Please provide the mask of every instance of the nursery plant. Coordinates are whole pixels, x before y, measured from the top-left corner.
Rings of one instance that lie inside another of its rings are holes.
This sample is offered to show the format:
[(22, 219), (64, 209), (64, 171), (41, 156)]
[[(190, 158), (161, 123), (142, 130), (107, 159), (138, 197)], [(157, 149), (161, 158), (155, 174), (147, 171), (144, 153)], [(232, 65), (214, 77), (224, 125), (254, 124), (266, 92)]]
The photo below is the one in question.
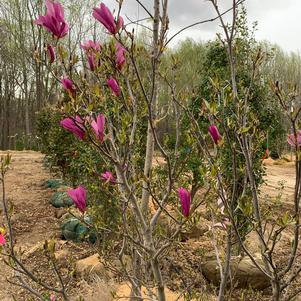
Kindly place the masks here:
[[(245, 13), (239, 14), (243, 0), (233, 0), (231, 7), (224, 12), (220, 11), (218, 0), (209, 0), (223, 29), (211, 53), (220, 65), (219, 72), (208, 72), (205, 84), (198, 87), (200, 95), (195, 95), (196, 87), (184, 89), (175, 84), (176, 80), (163, 63), (169, 44), (181, 31), (169, 37), (168, 0), (154, 0), (152, 10), (136, 0), (148, 18), (135, 21), (149, 32), (149, 39), (144, 43), (137, 39), (136, 32), (121, 14), (124, 1), (116, 1), (116, 7), (108, 8), (103, 2), (91, 9), (91, 18), (95, 18), (97, 30), (105, 30), (106, 38), (100, 41), (87, 36), (73, 53), (68, 53), (63, 42), (70, 30), (64, 16), (64, 8), (58, 1), (45, 0), (46, 11), (33, 22), (44, 29), (49, 60), (45, 62), (52, 71), (51, 76), (60, 83), (64, 95), (52, 118), (57, 121), (47, 124), (52, 129), (43, 136), (45, 151), (57, 157), (49, 157), (72, 179), (73, 187), (67, 192), (78, 210), (76, 218), (95, 231), (97, 240), (91, 247), (96, 249), (101, 258), (111, 258), (120, 260), (114, 273), (131, 284), (131, 300), (143, 300), (142, 287), (146, 288), (148, 300), (167, 301), (165, 292), (166, 284), (162, 271), (163, 259), (167, 257), (170, 247), (179, 243), (181, 230), (197, 224), (201, 206), (210, 212), (211, 226), (207, 233), (212, 239), (221, 280), (216, 298), (220, 301), (227, 299), (226, 287), (231, 284), (231, 263), (239, 245), (241, 256), (248, 256), (256, 267), (270, 279), (273, 300), (291, 300), (299, 291), (288, 289), (301, 272), (297, 260), (299, 243), (300, 169), (299, 117), (300, 109), (293, 101), (295, 95), (290, 91), (283, 90), (278, 82), (271, 87), (292, 125), (289, 141), (296, 153), (296, 182), (293, 214), (287, 213), (276, 217), (263, 206), (259, 188), (262, 181), (265, 131), (260, 114), (261, 104), (259, 99), (263, 89), (260, 70), (266, 54), (254, 44), (245, 26)], [(60, 274), (55, 263), (53, 242), (45, 242), (45, 251), (58, 279), (58, 287), (52, 287), (43, 282), (22, 263), (16, 250), (9, 205), (5, 192), (5, 176), (10, 160), (9, 156), (2, 159), (1, 179), (7, 231), (0, 234), (0, 242), (9, 265), (17, 272), (14, 282), (41, 300), (53, 300), (57, 297), (70, 300), (65, 279)], [(286, 261), (279, 264), (275, 247), (281, 242), (281, 234), (287, 227), (294, 231), (294, 239)], [(245, 243), (247, 234), (256, 233), (262, 265)], [(158, 135), (158, 129), (167, 116), (174, 121), (168, 135)], [(217, 229), (221, 229), (226, 239), (222, 244), (217, 243)], [(226, 13), (233, 15), (229, 25), (223, 18)], [(178, 65), (175, 59), (170, 68), (175, 71)], [(39, 127), (44, 127), (45, 118), (41, 118)], [(214, 21), (210, 18), (193, 25)], [(164, 103), (160, 98), (164, 86)], [(170, 229), (163, 228), (167, 219)], [(47, 290), (48, 296), (41, 293), (40, 289)], [(84, 55), (82, 60), (79, 54), (81, 50)], [(184, 292), (186, 299), (193, 299)]]

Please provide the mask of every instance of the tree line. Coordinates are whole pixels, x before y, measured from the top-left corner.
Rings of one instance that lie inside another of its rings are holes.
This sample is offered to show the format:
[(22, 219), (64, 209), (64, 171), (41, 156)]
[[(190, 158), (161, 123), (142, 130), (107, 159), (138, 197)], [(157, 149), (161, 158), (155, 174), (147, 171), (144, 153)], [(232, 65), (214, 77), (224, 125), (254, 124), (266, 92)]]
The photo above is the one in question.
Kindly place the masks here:
[[(40, 111), (46, 104), (57, 104), (60, 99), (60, 86), (56, 78), (65, 72), (56, 67), (51, 72), (46, 63), (48, 61), (46, 44), (40, 27), (34, 25), (34, 20), (46, 10), (42, 0), (5, 0), (0, 2), (0, 35), (1, 39), (0, 54), (0, 149), (10, 149), (37, 148), (37, 138), (35, 132), (36, 113)], [(171, 60), (181, 57), (182, 62), (177, 71), (177, 85), (196, 87), (196, 83), (201, 82), (205, 74), (202, 70), (208, 51), (211, 42), (198, 42), (188, 39), (181, 42), (167, 53), (164, 59), (167, 71)], [(76, 54), (79, 58), (83, 58), (83, 53), (76, 53), (76, 45), (88, 36), (95, 40), (104, 41), (103, 32), (96, 31), (95, 22), (88, 17), (91, 13), (88, 8), (96, 4), (95, 0), (86, 1), (88, 5), (82, 5), (81, 1), (66, 0), (62, 2), (67, 9), (68, 14), (66, 18), (70, 27), (70, 34), (64, 42), (70, 56)], [(267, 77), (294, 83), (301, 83), (301, 59), (299, 53), (287, 53), (278, 46), (262, 41), (262, 47), (269, 53), (270, 57), (264, 67)], [(171, 125), (171, 121), (167, 117), (161, 132), (168, 131)], [(164, 88), (161, 94), (161, 98), (164, 103)], [(141, 39), (146, 35), (142, 32)], [(300, 89), (299, 85), (296, 89)]]

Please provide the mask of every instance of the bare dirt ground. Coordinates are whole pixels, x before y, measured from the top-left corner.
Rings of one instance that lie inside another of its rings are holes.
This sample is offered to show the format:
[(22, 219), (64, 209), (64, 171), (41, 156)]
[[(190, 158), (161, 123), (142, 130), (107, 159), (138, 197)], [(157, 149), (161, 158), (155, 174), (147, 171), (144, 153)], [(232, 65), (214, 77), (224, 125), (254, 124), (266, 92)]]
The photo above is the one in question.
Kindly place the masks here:
[[(53, 214), (53, 210), (49, 204), (50, 191), (43, 187), (45, 180), (49, 179), (50, 175), (42, 166), (43, 155), (39, 153), (27, 151), (25, 152), (11, 152), (12, 158), (12, 163), (11, 168), (7, 174), (5, 183), (8, 201), (13, 205), (14, 211), (13, 224), (18, 246), (22, 245), (26, 249), (54, 235), (58, 228), (58, 224)], [(14, 288), (5, 281), (5, 276), (10, 274), (5, 264), (0, 261), (0, 301), (12, 300), (12, 292), (16, 292), (16, 288)], [(2, 214), (0, 217), (0, 225), (3, 223)], [(0, 155), (7, 154), (0, 151)]]
[[(68, 250), (68, 256), (72, 257), (73, 263), (77, 260), (84, 258), (90, 255), (89, 248), (85, 243), (77, 244), (60, 240), (60, 220), (55, 217), (58, 210), (50, 205), (49, 200), (53, 192), (51, 189), (45, 188), (44, 184), (46, 180), (53, 178), (50, 174), (43, 166), (43, 155), (37, 152), (27, 151), (18, 152), (12, 151), (12, 163), (5, 180), (6, 192), (6, 197), (13, 208), (13, 217), (12, 222), (16, 240), (17, 247), (21, 247), (24, 260), (33, 271), (46, 282), (54, 285), (58, 284), (47, 271), (49, 270), (48, 262), (43, 258), (43, 244), (45, 240), (54, 239), (58, 242), (58, 250)], [(69, 293), (74, 296), (74, 301), (80, 295), (84, 296), (87, 301), (108, 301), (112, 300), (111, 290), (117, 290), (118, 296), (124, 296), (129, 295), (129, 290), (127, 284), (122, 284), (121, 286), (109, 285), (101, 280), (93, 285), (93, 292), (91, 286), (83, 280), (76, 279), (70, 283), (70, 289)], [(12, 271), (0, 258), (0, 301), (26, 301), (33, 300), (25, 291), (8, 283), (5, 278), (12, 276)], [(167, 293), (168, 297), (171, 301), (176, 299), (173, 293), (169, 291)], [(1, 213), (0, 218), (0, 228), (4, 223), (3, 216)], [(65, 264), (64, 267), (60, 267), (62, 271), (67, 270)], [(8, 153), (6, 152), (0, 152), (0, 156)]]
[(283, 201), (288, 202), (292, 200), (294, 191), (295, 179), (295, 167), (294, 162), (283, 160), (279, 160), (275, 161), (271, 159), (267, 159), (264, 163), (267, 169), (266, 184), (262, 186), (262, 193), (271, 197), (275, 197), (281, 192), (280, 188), (282, 184), (286, 188), (282, 191), (283, 197)]
[[(59, 230), (60, 222), (55, 216), (56, 209), (49, 204), (49, 199), (53, 191), (44, 187), (44, 182), (51, 177), (48, 171), (43, 168), (43, 155), (36, 152), (24, 151), (22, 152), (10, 152), (13, 158), (11, 168), (7, 174), (6, 181), (7, 198), (13, 206), (13, 226), (17, 241), (17, 246), (22, 246), (22, 249), (27, 252), (40, 243), (41, 244), (47, 239), (54, 238), (59, 241)], [(281, 192), (285, 201), (289, 207), (293, 195), (294, 179), (294, 163), (284, 161), (278, 162), (268, 159), (266, 162), (267, 172), (266, 183), (262, 187), (262, 196), (267, 195), (271, 197), (275, 197)], [(11, 301), (15, 295), (17, 301), (25, 301), (30, 300), (22, 291), (6, 282), (6, 275), (11, 275), (11, 272), (4, 263), (0, 261), (0, 301)], [(67, 243), (64, 248), (68, 247), (73, 250), (75, 259), (83, 258), (88, 255), (86, 246), (81, 245), (77, 246)], [(47, 270), (47, 262), (38, 262), (40, 258), (32, 256), (30, 265), (37, 271), (43, 267)], [(86, 300), (95, 300), (102, 301), (111, 300), (110, 293), (108, 293), (108, 299), (99, 299), (99, 294), (95, 299), (91, 298)], [(100, 291), (107, 289), (107, 285), (105, 284), (100, 287)], [(281, 185), (281, 180), (285, 187), (283, 191), (278, 189)], [(2, 214), (0, 216), (0, 228), (3, 223)], [(73, 288), (79, 287), (79, 283), (73, 283)], [(1, 155), (6, 153), (0, 152)]]

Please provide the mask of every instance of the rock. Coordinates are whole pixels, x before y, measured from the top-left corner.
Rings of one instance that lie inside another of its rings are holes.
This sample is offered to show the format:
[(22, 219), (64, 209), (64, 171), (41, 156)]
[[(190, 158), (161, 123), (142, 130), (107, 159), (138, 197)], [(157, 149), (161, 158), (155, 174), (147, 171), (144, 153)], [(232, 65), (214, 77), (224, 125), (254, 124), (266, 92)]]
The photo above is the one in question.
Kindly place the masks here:
[[(21, 252), (24, 259), (27, 259), (36, 254), (44, 250), (45, 242), (46, 241), (40, 241), (33, 245), (28, 246), (24, 245), (22, 249), (21, 247)], [(62, 246), (66, 244), (66, 241), (60, 240), (56, 241), (48, 240), (48, 243), (51, 242), (55, 244), (55, 257), (57, 253), (58, 254), (64, 254), (59, 252), (61, 252), (64, 251)]]
[[(270, 282), (268, 277), (257, 268), (248, 257), (245, 257), (241, 260), (237, 257), (232, 258), (230, 266), (231, 266), (231, 273), (233, 276), (233, 283), (235, 283), (237, 288), (249, 288), (249, 287), (253, 289), (262, 290), (270, 286)], [(218, 285), (220, 281), (220, 273), (217, 262), (216, 260), (210, 260), (205, 262), (201, 264), (203, 276), (210, 282), (211, 282), (215, 285)], [(262, 260), (256, 259), (257, 263), (263, 266)]]
[(77, 261), (76, 266), (76, 275), (79, 277), (84, 278), (93, 276), (97, 275), (103, 278), (111, 278), (111, 277), (110, 273), (106, 270), (105, 266), (100, 262), (98, 253), (91, 256)]
[(26, 259), (31, 257), (31, 256), (37, 252), (38, 252), (44, 249), (44, 246), (45, 242), (39, 242), (37, 243), (24, 251), (23, 255)]
[(63, 208), (56, 208), (54, 212), (54, 216), (58, 219), (59, 219), (67, 213), (67, 210)]

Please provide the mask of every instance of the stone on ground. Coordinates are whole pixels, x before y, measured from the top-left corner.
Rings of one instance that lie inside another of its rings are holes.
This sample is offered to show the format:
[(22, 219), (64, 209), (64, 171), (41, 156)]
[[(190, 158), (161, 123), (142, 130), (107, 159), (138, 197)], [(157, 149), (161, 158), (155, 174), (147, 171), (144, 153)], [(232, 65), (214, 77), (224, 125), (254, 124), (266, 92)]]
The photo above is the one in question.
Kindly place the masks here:
[[(241, 261), (239, 258), (233, 258), (231, 262), (231, 273), (233, 278), (233, 282), (237, 288), (250, 288), (260, 290), (262, 290), (270, 286), (270, 282), (268, 277), (255, 266), (252, 261), (248, 257), (244, 257)], [(202, 263), (202, 271), (204, 276), (208, 281), (213, 283), (214, 285), (218, 285), (220, 281), (220, 273), (218, 265), (216, 260), (210, 260)], [(262, 260), (256, 259), (257, 263), (263, 266)]]
[(95, 254), (91, 256), (77, 261), (76, 266), (76, 275), (81, 278), (90, 278), (94, 276), (98, 276), (102, 278), (110, 278), (110, 273), (100, 261), (99, 258), (99, 254)]

